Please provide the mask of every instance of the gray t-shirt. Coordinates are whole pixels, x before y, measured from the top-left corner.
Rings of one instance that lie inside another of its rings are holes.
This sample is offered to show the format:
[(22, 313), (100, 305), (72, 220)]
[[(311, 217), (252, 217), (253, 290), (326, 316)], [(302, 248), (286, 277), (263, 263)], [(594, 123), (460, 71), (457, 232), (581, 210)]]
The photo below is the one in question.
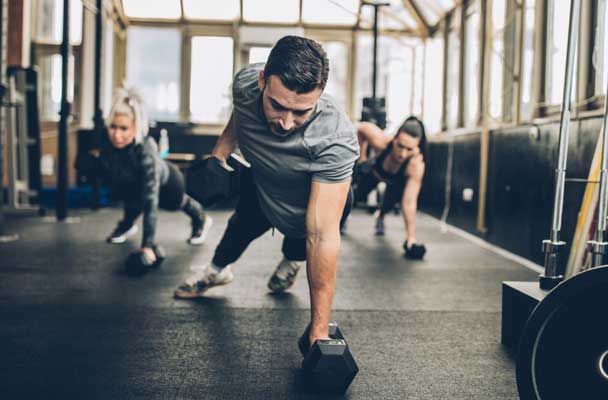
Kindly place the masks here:
[(252, 64), (239, 71), (233, 80), (233, 123), (239, 146), (245, 158), (251, 165), (261, 207), (271, 224), (286, 236), (297, 238), (306, 236), (306, 227), (305, 218), (312, 180), (324, 183), (336, 183), (350, 180), (353, 166), (360, 153), (355, 129), (345, 113), (338, 107), (331, 96), (322, 94), (309, 120), (294, 132), (284, 137), (273, 134), (270, 130), (263, 112), (261, 101), (261, 92), (258, 87), (258, 76), (265, 64)]

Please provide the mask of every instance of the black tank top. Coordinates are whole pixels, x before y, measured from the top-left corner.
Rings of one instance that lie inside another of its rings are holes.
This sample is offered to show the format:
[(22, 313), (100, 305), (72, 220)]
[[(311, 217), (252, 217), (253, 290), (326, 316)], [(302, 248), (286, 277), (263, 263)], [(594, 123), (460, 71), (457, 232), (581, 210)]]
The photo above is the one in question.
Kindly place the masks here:
[(406, 159), (400, 167), (396, 173), (392, 174), (386, 171), (382, 167), (383, 163), (386, 158), (390, 153), (392, 149), (393, 143), (391, 142), (387, 148), (382, 151), (373, 164), (372, 171), (377, 178), (382, 181), (389, 183), (394, 183), (400, 180), (406, 180), (405, 171), (410, 160), (410, 158)]

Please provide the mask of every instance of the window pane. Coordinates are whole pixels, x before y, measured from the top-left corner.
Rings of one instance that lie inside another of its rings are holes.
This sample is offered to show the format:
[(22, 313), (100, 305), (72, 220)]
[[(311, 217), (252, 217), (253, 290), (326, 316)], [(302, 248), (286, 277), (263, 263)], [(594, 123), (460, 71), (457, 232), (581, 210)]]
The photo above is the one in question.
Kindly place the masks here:
[(493, 0), (492, 21), (493, 33), (492, 38), (491, 63), (490, 91), (489, 102), (489, 114), (490, 118), (496, 121), (501, 121), (503, 113), (503, 82), (505, 55), (504, 36), (506, 4), (505, 0)]
[[(567, 48), (569, 17), (570, 7), (557, 0), (549, 0), (549, 36), (547, 52), (547, 84), (546, 101), (550, 104), (561, 104), (563, 96), (565, 68)], [(576, 87), (576, 68), (575, 66), (572, 92), (572, 98), (575, 99)], [(575, 56), (575, 65), (577, 60)]]
[(181, 35), (179, 30), (175, 28), (164, 28), (130, 27), (128, 31), (127, 42), (127, 56), (126, 75), (128, 84), (135, 86), (141, 93), (146, 101), (147, 108), (150, 118), (158, 120), (178, 120), (181, 47)]
[(527, 0), (524, 19), (524, 34), (522, 67), (521, 80), (522, 84), (521, 95), (521, 116), (523, 120), (528, 120), (533, 117), (534, 107), (533, 100), (534, 68), (535, 34), (536, 30), (535, 26), (536, 12), (536, 0)]
[(252, 22), (264, 22), (287, 23), (297, 22), (299, 18), (299, 0), (283, 0), (279, 1), (273, 0), (243, 0), (243, 19)]
[(596, 94), (606, 94), (608, 82), (608, 9), (608, 0), (598, 0), (598, 14), (595, 38), (595, 46), (593, 54), (593, 64), (596, 76)]
[[(386, 97), (387, 125), (387, 132), (393, 132), (399, 125), (411, 112), (413, 47), (410, 42), (386, 37), (379, 37), (378, 49), (377, 92), (377, 97)], [(360, 117), (363, 97), (372, 97), (372, 64), (373, 40), (371, 35), (359, 35), (358, 46), (356, 90), (356, 105), (355, 109), (356, 117)]]
[(184, 14), (187, 19), (219, 20), (232, 20), (238, 18), (240, 13), (240, 7), (239, 0), (227, 0), (217, 1), (183, 0)]
[(423, 43), (419, 43), (414, 50), (414, 60), (413, 65), (414, 69), (413, 74), (413, 79), (412, 108), (411, 113), (415, 115), (421, 116), (423, 107), (422, 102), (424, 87), (424, 47)]
[[(380, 8), (378, 20), (378, 25), (380, 29), (394, 29), (398, 30), (409, 29), (414, 29), (418, 26), (416, 22), (403, 4), (402, 0), (390, 0), (390, 6), (385, 6)], [(361, 6), (361, 27), (366, 28), (373, 28), (374, 12), (374, 8), (370, 6)]]
[(233, 74), (233, 39), (226, 37), (193, 37), (192, 42), (191, 66), (192, 74), (190, 90), (190, 105), (191, 119), (198, 122), (211, 123), (222, 123), (227, 122), (231, 111), (230, 87)]
[(479, 78), (480, 74), (479, 63), (479, 24), (480, 20), (478, 11), (473, 13), (466, 18), (466, 28), (465, 32), (466, 36), (466, 51), (465, 70), (464, 74), (465, 80), (465, 125), (471, 127), (476, 126), (478, 121), (479, 105)]
[(444, 53), (444, 42), (440, 34), (439, 37), (434, 38), (427, 41), (425, 67), (424, 92), (424, 111), (423, 118), (427, 128), (427, 133), (435, 133), (441, 131), (442, 108), (443, 100), (443, 75)]
[(428, 5), (424, 5), (419, 8), (425, 20), (428, 24), (432, 26), (436, 24), (439, 20), (443, 13), (439, 8), (434, 6), (434, 5), (431, 1)]
[(452, 28), (448, 35), (448, 49), (447, 72), (446, 97), (446, 119), (447, 127), (451, 129), (458, 127), (459, 90), (460, 68), (460, 36), (458, 28)]
[[(38, 60), (38, 65), (40, 69), (40, 78), (39, 76), (40, 87), (39, 96), (41, 120), (46, 121), (58, 121), (61, 103), (62, 69), (62, 57), (58, 53), (53, 55), (43, 56)], [(70, 55), (68, 79), (68, 97), (72, 100), (74, 92), (74, 57)]]
[(114, 76), (114, 39), (113, 20), (108, 18), (104, 20), (104, 31), (102, 59), (102, 91), (101, 95), (102, 99), (102, 108), (105, 114), (104, 117), (108, 115), (110, 111), (113, 92)]
[[(36, 9), (35, 36), (35, 41), (49, 43), (61, 43), (63, 34), (63, 0), (38, 0)], [(70, 1), (70, 43), (76, 45), (81, 43), (82, 37), (83, 9), (81, 1)]]
[(181, 11), (180, 2), (177, 0), (152, 1), (146, 0), (123, 0), (123, 4), (125, 12), (129, 17), (138, 18), (163, 19), (177, 19), (181, 17)]
[(264, 64), (267, 60), (269, 55), (272, 48), (270, 47), (251, 47), (249, 53), (249, 64), (258, 63), (263, 62)]
[(351, 25), (356, 24), (359, 0), (303, 0), (302, 18), (304, 22), (320, 24), (330, 24)]
[(331, 95), (337, 102), (341, 106), (343, 110), (347, 110), (347, 97), (348, 87), (347, 83), (348, 71), (348, 48), (346, 44), (342, 42), (332, 41), (334, 42), (322, 42), (322, 44), (327, 53), (330, 64), (330, 71), (328, 81), (325, 90), (325, 92)]

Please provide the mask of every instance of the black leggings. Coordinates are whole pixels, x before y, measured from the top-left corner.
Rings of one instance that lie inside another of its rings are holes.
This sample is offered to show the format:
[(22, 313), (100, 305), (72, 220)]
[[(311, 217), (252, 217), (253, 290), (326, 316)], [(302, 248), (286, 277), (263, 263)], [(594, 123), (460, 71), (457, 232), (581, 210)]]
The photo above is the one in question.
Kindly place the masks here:
[(167, 161), (169, 172), (169, 177), (166, 183), (160, 187), (159, 200), (159, 208), (172, 211), (180, 209), (182, 205), (185, 192), (185, 180), (183, 175), (177, 166)]
[[(158, 207), (165, 210), (172, 211), (182, 210), (193, 219), (200, 218), (203, 211), (202, 206), (195, 200), (186, 194), (185, 189), (185, 180), (183, 175), (177, 166), (167, 161), (169, 172), (169, 176), (167, 182), (160, 186)], [(139, 191), (135, 195), (124, 200), (124, 217), (122, 222), (125, 226), (130, 227), (142, 212), (141, 201), (139, 195)]]
[[(368, 194), (377, 187), (381, 180), (376, 177), (372, 171), (364, 166), (355, 166), (355, 173), (356, 178), (354, 188), (355, 202), (366, 202)], [(394, 179), (386, 182), (386, 187), (380, 208), (380, 213), (383, 215), (389, 212), (400, 202), (403, 195), (405, 184), (405, 179)]]
[[(216, 250), (212, 262), (219, 267), (223, 267), (234, 262), (240, 257), (251, 242), (269, 230), (272, 226), (261, 209), (251, 171), (245, 169), (241, 176), (240, 196), (235, 211), (229, 220), (226, 230)], [(297, 238), (283, 237), (282, 252), (286, 259), (293, 261), (306, 261), (306, 238)], [(345, 220), (350, 211), (353, 199), (350, 191), (341, 220)]]

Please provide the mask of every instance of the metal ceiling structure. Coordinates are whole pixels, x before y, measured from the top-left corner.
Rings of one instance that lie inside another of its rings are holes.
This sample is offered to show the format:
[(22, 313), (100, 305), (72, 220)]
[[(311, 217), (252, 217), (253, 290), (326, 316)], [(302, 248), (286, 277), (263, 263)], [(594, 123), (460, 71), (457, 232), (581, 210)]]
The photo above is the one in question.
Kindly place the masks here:
[[(373, 1), (355, 0), (283, 0), (279, 2), (271, 0), (224, 0), (220, 2), (188, 0), (121, 0), (125, 15), (130, 19), (136, 21), (166, 21), (192, 23), (233, 23), (237, 21), (244, 24), (261, 25), (313, 26), (317, 27), (357, 29), (370, 29), (373, 22), (373, 7), (365, 7), (363, 3), (373, 3)], [(381, 8), (379, 19), (380, 29), (399, 31), (426, 38), (434, 29), (444, 16), (461, 2), (457, 0), (387, 0), (388, 5)]]

